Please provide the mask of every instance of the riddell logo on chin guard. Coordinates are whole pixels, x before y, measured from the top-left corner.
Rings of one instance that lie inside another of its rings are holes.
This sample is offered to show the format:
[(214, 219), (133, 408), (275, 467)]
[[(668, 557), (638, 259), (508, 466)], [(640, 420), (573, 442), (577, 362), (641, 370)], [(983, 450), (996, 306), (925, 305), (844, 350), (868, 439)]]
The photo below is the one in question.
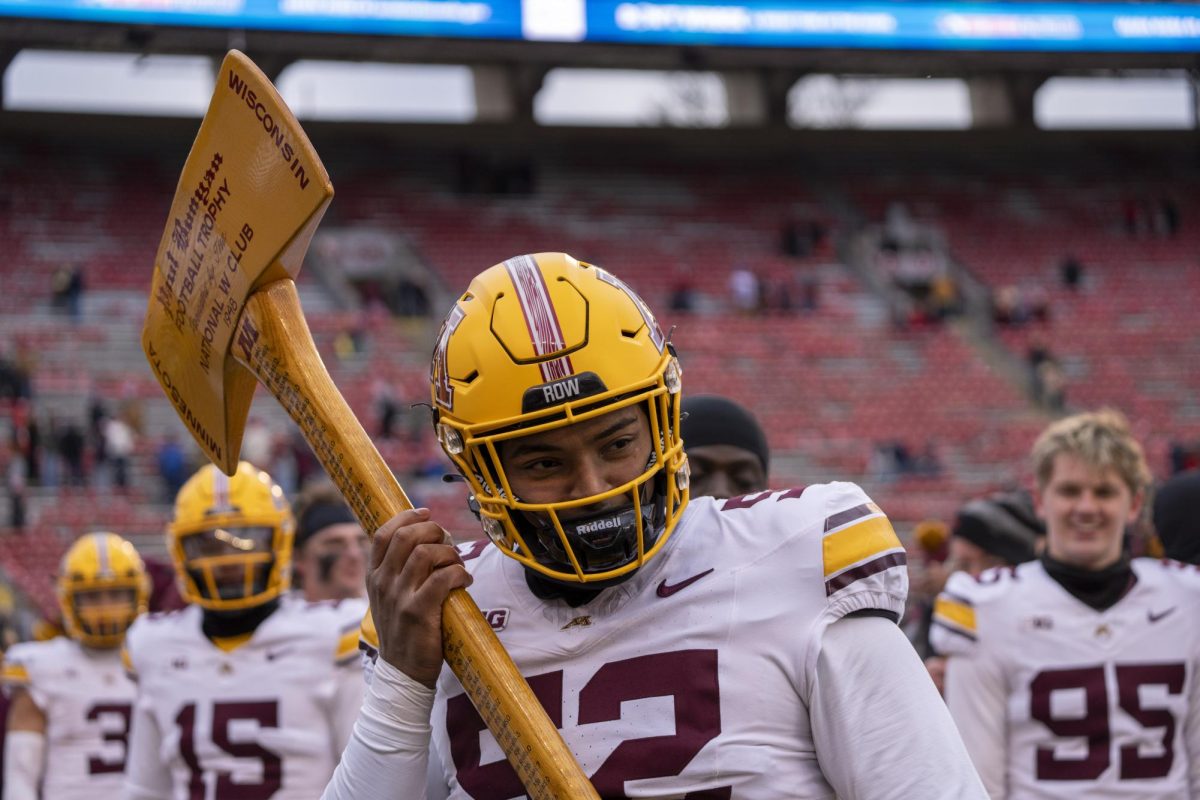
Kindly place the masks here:
[(577, 526), (576, 532), (582, 535), (591, 534), (618, 528), (621, 526), (621, 520), (614, 518), (608, 518), (588, 522)]

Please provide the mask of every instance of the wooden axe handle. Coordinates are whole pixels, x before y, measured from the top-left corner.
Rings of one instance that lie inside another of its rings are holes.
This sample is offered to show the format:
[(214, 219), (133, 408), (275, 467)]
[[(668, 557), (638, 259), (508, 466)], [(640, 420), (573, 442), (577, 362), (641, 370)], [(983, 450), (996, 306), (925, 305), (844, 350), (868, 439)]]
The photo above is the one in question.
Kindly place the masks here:
[[(246, 366), (275, 397), (300, 428), (314, 452), (366, 530), (373, 534), (384, 521), (413, 506), (332, 380), (319, 355), (302, 312), (294, 281), (287, 279), (267, 284), (249, 297), (237, 325), (231, 350), (235, 359)], [(443, 640), (445, 657), (483, 719), (496, 738), (533, 800), (599, 800), (597, 793), (469, 594), (461, 588), (452, 592), (443, 607)]]

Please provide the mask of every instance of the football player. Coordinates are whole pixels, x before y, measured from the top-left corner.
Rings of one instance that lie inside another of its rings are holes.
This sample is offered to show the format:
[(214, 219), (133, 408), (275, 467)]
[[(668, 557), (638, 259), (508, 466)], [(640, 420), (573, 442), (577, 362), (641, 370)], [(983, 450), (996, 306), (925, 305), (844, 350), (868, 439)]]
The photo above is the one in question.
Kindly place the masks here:
[(1037, 510), (1047, 527), (1046, 548), (1038, 561), (983, 572), (977, 579), (963, 573), (952, 575), (935, 608), (933, 645), (948, 656), (945, 696), (953, 715), (992, 798), (1200, 798), (1200, 629), (1193, 614), (1200, 603), (1200, 572), (1190, 564), (1131, 557), (1124, 543), (1126, 526), (1138, 518), (1150, 476), (1141, 449), (1120, 414), (1107, 410), (1068, 417), (1047, 427), (1033, 447)]
[(680, 364), (646, 304), (614, 275), (559, 253), (512, 258), (480, 274), (450, 312), (436, 344), (431, 377), (437, 436), (469, 485), (487, 538), (455, 548), (424, 508), (401, 513), (375, 533), (368, 587), (379, 634), (367, 643), (379, 652), (356, 731), (326, 793), (328, 800), (427, 797), (439, 797), (506, 800), (525, 792), (442, 656), (441, 607), (449, 589), (467, 586), (602, 797), (701, 798), (984, 798), (983, 790), (947, 712), (911, 646), (896, 625), (906, 594), (905, 552), (884, 513), (856, 486), (844, 483), (753, 494), (737, 499), (689, 498), (688, 465), (680, 435)]
[(342, 496), (333, 484), (318, 484), (304, 490), (293, 506), (296, 520), (294, 581), (298, 591), (310, 602), (366, 597), (365, 583), (369, 544), (368, 537)]
[(362, 601), (312, 603), (286, 595), (291, 571), (293, 520), (285, 495), (266, 473), (242, 461), (232, 477), (207, 464), (179, 492), (167, 536), (182, 594), (191, 605), (179, 611), (143, 617), (129, 632), (126, 643), (127, 665), (138, 683), (125, 788), (127, 800), (271, 798), (275, 800), (313, 800), (328, 781), (351, 729), (361, 698), (363, 682), (357, 655), (357, 628), (366, 607)]
[(690, 472), (690, 492), (692, 497), (707, 496), (723, 499), (763, 491), (768, 485), (769, 451), (766, 435), (752, 413), (732, 400), (714, 395), (697, 395), (683, 399), (681, 406), (681, 429)]
[(112, 532), (81, 535), (63, 557), (57, 578), (58, 601), (67, 637), (15, 645), (6, 652), (2, 679), (12, 694), (5, 745), (4, 800), (85, 800), (117, 796), (121, 788), (135, 687), (121, 667), (120, 646), (135, 617), (146, 610), (150, 588), (146, 570), (133, 545)]

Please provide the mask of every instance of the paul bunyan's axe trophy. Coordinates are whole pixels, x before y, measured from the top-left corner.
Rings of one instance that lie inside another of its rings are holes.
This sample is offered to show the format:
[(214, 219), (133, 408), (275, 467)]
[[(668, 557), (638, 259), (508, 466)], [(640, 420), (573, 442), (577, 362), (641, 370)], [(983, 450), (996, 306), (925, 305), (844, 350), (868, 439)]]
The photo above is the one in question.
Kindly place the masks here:
[[(228, 475), (236, 469), (243, 431), (256, 385), (260, 381), (289, 413), (367, 531), (412, 505), (331, 379), (317, 351), (301, 309), (294, 282), (311, 239), (334, 194), (330, 178), (308, 138), (269, 80), (245, 54), (231, 50), (222, 63), (213, 97), (182, 172), (157, 256), (142, 344), (153, 371), (183, 421), (210, 459)], [(444, 650), (447, 660), (534, 800), (599, 799), (597, 794), (470, 596), (462, 589), (453, 591), (443, 609)]]

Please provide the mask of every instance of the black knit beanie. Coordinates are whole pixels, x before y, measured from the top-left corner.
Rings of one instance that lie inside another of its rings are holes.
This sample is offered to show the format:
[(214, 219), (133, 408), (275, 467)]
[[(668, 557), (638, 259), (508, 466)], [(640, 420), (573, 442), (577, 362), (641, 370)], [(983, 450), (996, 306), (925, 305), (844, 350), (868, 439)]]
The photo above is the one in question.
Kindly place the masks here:
[(1153, 522), (1159, 538), (1162, 543), (1166, 557), (1187, 563), (1200, 564), (1200, 470), (1190, 470), (1177, 474), (1163, 483), (1155, 495), (1153, 511)]
[(759, 459), (766, 475), (769, 467), (769, 448), (765, 434), (754, 416), (746, 409), (732, 400), (714, 395), (698, 395), (683, 398), (680, 411), (685, 415), (681, 425), (681, 430), (685, 448), (712, 445), (732, 445), (754, 453)]
[(1036, 554), (1035, 543), (1038, 537), (1045, 534), (1044, 526), (1035, 514), (1032, 502), (1028, 495), (1018, 492), (998, 494), (968, 502), (958, 513), (952, 535), (960, 537), (976, 545), (989, 554), (1002, 559), (1007, 563), (1013, 565), (1033, 560)]

